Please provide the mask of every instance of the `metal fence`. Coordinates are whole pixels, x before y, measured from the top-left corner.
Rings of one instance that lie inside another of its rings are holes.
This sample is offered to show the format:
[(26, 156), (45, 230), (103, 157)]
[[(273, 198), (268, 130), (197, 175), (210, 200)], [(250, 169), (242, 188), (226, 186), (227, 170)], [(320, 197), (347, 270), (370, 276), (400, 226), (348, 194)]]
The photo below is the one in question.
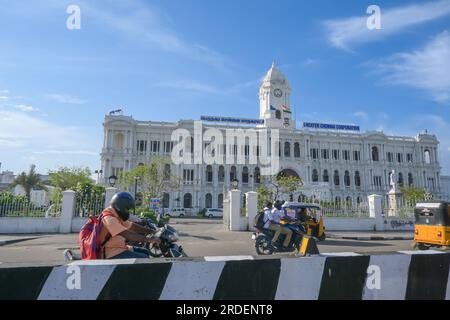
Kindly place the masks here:
[(47, 217), (45, 218), (54, 217), (59, 217), (61, 214), (62, 202), (61, 197), (54, 201), (49, 201), (45, 204), (37, 204), (30, 201), (24, 196), (15, 196), (10, 193), (0, 193), (0, 217)]
[(382, 205), (382, 209), (384, 214), (386, 218), (414, 218), (414, 211), (416, 203), (417, 202), (411, 201), (406, 201), (405, 199), (401, 199), (397, 205), (397, 209), (395, 213), (394, 212), (390, 212), (389, 203), (387, 200), (383, 201)]
[(81, 195), (77, 195), (75, 201), (76, 199), (74, 210), (74, 217), (88, 217), (92, 215), (94, 216), (99, 214), (103, 211), (104, 207), (105, 199), (105, 194), (94, 194), (85, 196)]
[(343, 217), (364, 218), (369, 217), (369, 207), (368, 202), (361, 202), (357, 203), (347, 202), (340, 202), (326, 201), (305, 199), (304, 203), (316, 204), (320, 205), (322, 209), (321, 212), (323, 216), (328, 217)]

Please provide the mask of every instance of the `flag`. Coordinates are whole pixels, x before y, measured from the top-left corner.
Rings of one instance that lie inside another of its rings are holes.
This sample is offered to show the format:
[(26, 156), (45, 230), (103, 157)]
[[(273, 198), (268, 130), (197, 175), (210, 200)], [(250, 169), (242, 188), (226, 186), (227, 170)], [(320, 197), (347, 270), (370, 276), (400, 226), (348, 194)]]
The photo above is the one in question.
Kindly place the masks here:
[(282, 105), (283, 112), (287, 113), (291, 113), (291, 112), (288, 106), (284, 105)]
[(270, 111), (276, 111), (277, 110), (274, 106), (270, 105)]

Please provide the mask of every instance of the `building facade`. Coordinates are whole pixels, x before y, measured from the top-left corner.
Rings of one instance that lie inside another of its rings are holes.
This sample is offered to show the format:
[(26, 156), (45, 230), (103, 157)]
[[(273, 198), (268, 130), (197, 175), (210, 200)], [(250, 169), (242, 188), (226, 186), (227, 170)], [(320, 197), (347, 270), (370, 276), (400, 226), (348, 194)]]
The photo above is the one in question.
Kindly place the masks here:
[(447, 201), (450, 201), (450, 176), (442, 176), (441, 178), (441, 182), (442, 198)]
[[(438, 156), (438, 141), (436, 136), (426, 133), (421, 133), (414, 137), (390, 136), (378, 131), (371, 131), (363, 133), (334, 130), (320, 130), (305, 128), (297, 128), (291, 112), (291, 87), (282, 72), (273, 64), (263, 80), (259, 89), (260, 111), (260, 123), (253, 125), (214, 123), (202, 123), (202, 133), (212, 128), (226, 134), (227, 130), (251, 129), (258, 133), (268, 130), (269, 154), (272, 147), (280, 155), (278, 172), (297, 176), (303, 180), (303, 189), (292, 195), (293, 200), (301, 200), (305, 197), (314, 197), (338, 202), (345, 201), (353, 203), (365, 201), (369, 194), (385, 195), (389, 191), (390, 172), (394, 169), (399, 185), (425, 188), (437, 198), (442, 197)], [(108, 177), (133, 168), (140, 164), (149, 163), (154, 155), (170, 157), (173, 149), (178, 140), (172, 142), (172, 133), (178, 129), (184, 129), (194, 137), (196, 121), (192, 120), (181, 120), (177, 122), (164, 122), (142, 121), (120, 114), (106, 116), (104, 122), (104, 142), (101, 154), (102, 180), (107, 185)], [(233, 180), (238, 180), (240, 190), (244, 192), (253, 191), (262, 183), (260, 163), (246, 163), (215, 164), (197, 163), (172, 165), (171, 171), (183, 179), (180, 189), (164, 195), (163, 203), (165, 207), (183, 207), (197, 209), (222, 207), (223, 199)], [(227, 153), (243, 152), (247, 161), (249, 147), (238, 148), (233, 143), (224, 147), (220, 155), (225, 157)], [(270, 140), (275, 129), (279, 137), (278, 143), (271, 144)], [(256, 151), (257, 157), (261, 156), (259, 147), (260, 139)]]

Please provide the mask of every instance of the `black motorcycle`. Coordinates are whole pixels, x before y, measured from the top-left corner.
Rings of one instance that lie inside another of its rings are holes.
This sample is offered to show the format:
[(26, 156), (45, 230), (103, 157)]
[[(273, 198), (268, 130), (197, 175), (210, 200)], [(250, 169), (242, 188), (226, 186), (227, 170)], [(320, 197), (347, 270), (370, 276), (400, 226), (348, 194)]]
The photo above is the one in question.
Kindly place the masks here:
[(171, 257), (175, 258), (180, 257), (187, 257), (187, 255), (182, 248), (183, 247), (175, 243), (179, 240), (178, 232), (171, 226), (163, 222), (159, 213), (157, 219), (157, 225), (149, 220), (147, 222), (147, 226), (152, 230), (152, 234), (149, 235), (149, 237), (158, 239), (162, 240), (160, 244), (151, 244), (147, 243), (143, 246), (147, 249), (151, 257)]
[(305, 230), (301, 223), (297, 222), (293, 222), (285, 225), (284, 226), (289, 228), (292, 232), (292, 237), (287, 250), (282, 247), (282, 244), (285, 238), (285, 235), (281, 234), (278, 239), (275, 245), (272, 244), (272, 240), (275, 233), (274, 231), (266, 229), (258, 229), (258, 232), (252, 234), (252, 238), (255, 242), (255, 248), (258, 255), (270, 255), (274, 253), (289, 252), (294, 252), (299, 250), (303, 237)]

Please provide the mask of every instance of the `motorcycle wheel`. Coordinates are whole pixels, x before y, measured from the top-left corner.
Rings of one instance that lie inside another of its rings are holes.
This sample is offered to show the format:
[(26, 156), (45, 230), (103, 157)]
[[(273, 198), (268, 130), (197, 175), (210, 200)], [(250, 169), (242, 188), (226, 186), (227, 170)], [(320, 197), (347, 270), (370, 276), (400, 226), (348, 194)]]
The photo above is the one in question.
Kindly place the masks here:
[(326, 234), (324, 233), (319, 237), (318, 238), (319, 241), (324, 241), (326, 238)]
[(273, 254), (274, 250), (274, 248), (271, 244), (271, 239), (264, 235), (259, 235), (255, 240), (255, 248), (258, 255), (269, 255)]
[(149, 253), (150, 256), (155, 258), (159, 258), (159, 257), (163, 256), (163, 252), (161, 250), (159, 246), (151, 244), (146, 244), (146, 248), (148, 249)]

